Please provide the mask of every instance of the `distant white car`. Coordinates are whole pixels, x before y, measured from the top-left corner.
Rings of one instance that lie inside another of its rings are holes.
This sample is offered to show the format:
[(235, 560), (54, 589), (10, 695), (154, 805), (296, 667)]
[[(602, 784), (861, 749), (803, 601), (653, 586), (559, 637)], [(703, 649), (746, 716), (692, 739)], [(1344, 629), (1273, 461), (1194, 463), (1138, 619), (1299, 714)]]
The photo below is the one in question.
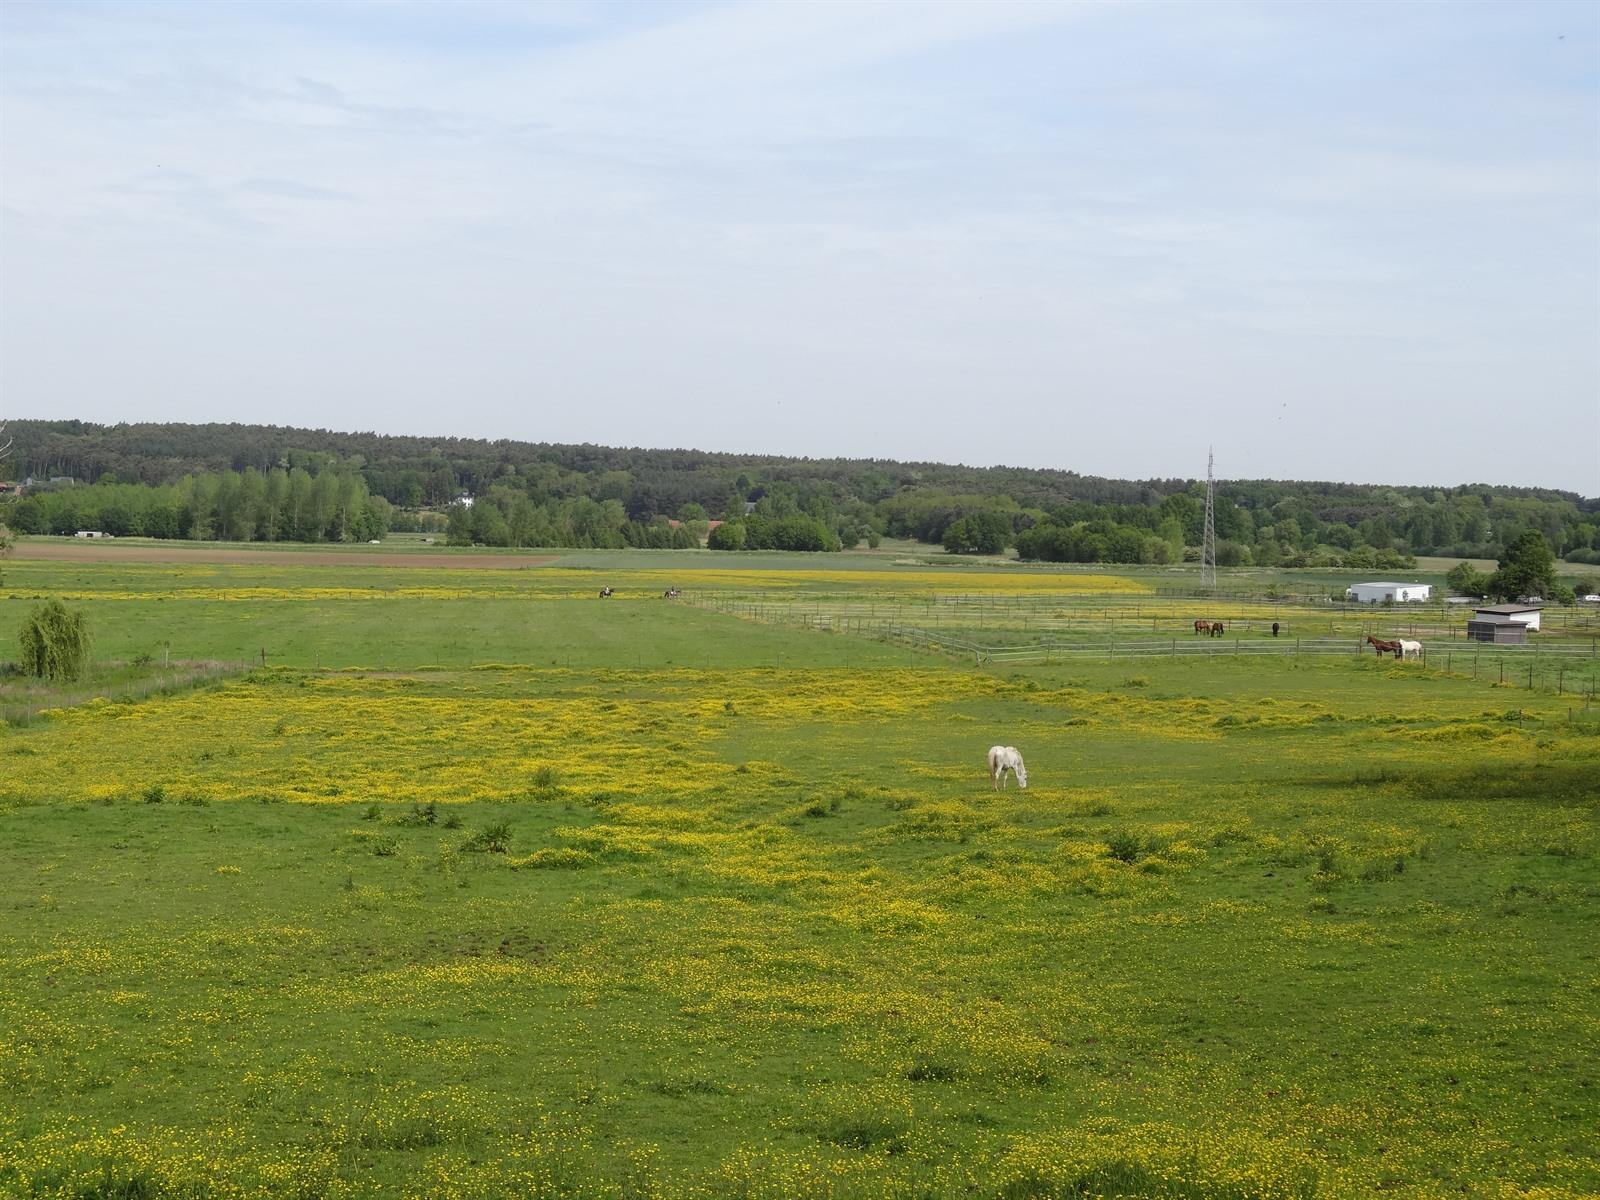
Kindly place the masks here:
[(1591, 593), (1580, 598), (1585, 602), (1600, 603), (1600, 594), (1596, 594)]
[(375, 545), (381, 544), (379, 539), (370, 539), (368, 544)]

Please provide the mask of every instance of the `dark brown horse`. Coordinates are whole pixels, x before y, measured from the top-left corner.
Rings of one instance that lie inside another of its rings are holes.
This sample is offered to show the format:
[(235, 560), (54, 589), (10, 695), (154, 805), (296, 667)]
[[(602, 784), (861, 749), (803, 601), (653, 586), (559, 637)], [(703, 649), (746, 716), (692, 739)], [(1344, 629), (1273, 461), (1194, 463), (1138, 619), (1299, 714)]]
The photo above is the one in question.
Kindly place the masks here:
[(1210, 636), (1217, 637), (1223, 636), (1225, 632), (1224, 622), (1218, 621), (1210, 623)]
[(1199, 634), (1209, 633), (1210, 623), (1202, 619), (1196, 619), (1193, 624), (1195, 634)]
[(1374, 646), (1376, 654), (1381, 657), (1384, 653), (1392, 653), (1398, 658), (1401, 654), (1403, 647), (1399, 641), (1391, 641), (1379, 639), (1370, 635), (1366, 639), (1367, 644)]

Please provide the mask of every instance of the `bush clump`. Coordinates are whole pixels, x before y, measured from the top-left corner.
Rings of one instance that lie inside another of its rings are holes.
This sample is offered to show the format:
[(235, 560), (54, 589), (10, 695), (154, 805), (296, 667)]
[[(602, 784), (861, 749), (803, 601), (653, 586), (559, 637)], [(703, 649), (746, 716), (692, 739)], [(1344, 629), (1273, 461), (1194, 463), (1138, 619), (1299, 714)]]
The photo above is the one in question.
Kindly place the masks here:
[(1125, 829), (1110, 831), (1106, 837), (1107, 855), (1115, 860), (1131, 864), (1137, 861), (1143, 849), (1142, 840), (1135, 834)]
[(510, 822), (499, 822), (472, 833), (463, 844), (463, 849), (472, 852), (498, 853), (503, 854), (508, 852), (512, 835)]
[(435, 802), (431, 801), (426, 804), (413, 804), (411, 812), (396, 818), (396, 824), (404, 826), (431, 826), (437, 822), (437, 812)]

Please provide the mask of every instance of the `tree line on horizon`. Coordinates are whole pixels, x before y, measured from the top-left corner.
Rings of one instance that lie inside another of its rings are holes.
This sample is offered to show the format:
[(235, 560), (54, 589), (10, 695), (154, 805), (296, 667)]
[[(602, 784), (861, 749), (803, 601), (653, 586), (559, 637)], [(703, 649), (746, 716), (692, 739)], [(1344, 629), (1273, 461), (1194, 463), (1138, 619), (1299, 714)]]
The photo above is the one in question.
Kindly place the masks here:
[[(11, 421), (13, 474), (47, 481), (0, 502), (0, 520), (21, 533), (70, 533), (87, 528), (125, 535), (224, 540), (358, 541), (401, 530), (433, 530), (455, 544), (558, 547), (689, 546), (708, 536), (714, 549), (838, 550), (892, 536), (940, 545), (952, 553), (993, 554), (1014, 546), (1023, 558), (1068, 562), (1163, 563), (1195, 557), (1203, 523), (1204, 483), (1192, 480), (1114, 480), (1059, 471), (846, 459), (814, 459), (461, 439), (434, 439), (258, 426)], [(1535, 530), (1567, 561), (1600, 563), (1600, 501), (1554, 490), (1473, 485), (1436, 488), (1286, 481), (1219, 481), (1215, 509), (1219, 565), (1401, 567), (1417, 554), (1493, 559), (1525, 533)]]

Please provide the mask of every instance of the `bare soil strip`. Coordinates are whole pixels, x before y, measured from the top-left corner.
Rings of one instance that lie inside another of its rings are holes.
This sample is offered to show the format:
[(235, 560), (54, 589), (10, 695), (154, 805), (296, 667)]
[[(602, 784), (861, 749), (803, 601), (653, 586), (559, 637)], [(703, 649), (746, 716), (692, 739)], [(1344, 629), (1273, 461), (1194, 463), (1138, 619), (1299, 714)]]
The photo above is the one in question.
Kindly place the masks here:
[(18, 538), (11, 557), (19, 559), (91, 562), (190, 563), (277, 565), (416, 567), (506, 570), (542, 566), (558, 560), (558, 555), (489, 555), (447, 551), (402, 553), (375, 551), (335, 551), (256, 549), (230, 549), (202, 546), (192, 547), (90, 540), (72, 543), (39, 542)]

